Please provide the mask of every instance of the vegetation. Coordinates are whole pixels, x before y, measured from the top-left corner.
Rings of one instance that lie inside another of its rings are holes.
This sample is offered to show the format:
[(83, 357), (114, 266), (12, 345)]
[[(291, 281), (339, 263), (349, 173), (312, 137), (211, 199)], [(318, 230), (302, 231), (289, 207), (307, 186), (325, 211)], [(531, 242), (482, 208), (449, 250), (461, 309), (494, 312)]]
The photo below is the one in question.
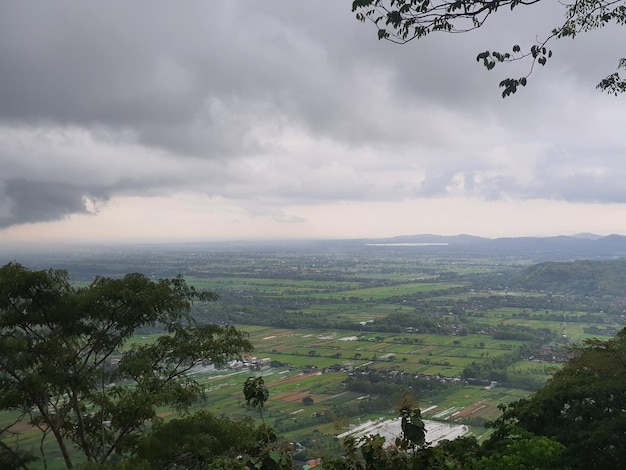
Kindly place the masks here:
[[(560, 263), (552, 282), (552, 264), (542, 269), (516, 259), (487, 261), (470, 257), (412, 256), (416, 249), (371, 252), (371, 256), (238, 253), (187, 259), (179, 253), (144, 264), (131, 257), (108, 271), (112, 278), (93, 278), (93, 271), (83, 270), (86, 281), (72, 285), (65, 270), (30, 271), (14, 262), (0, 269), (0, 349), (3, 367), (21, 366), (38, 388), (20, 387), (3, 368), (1, 387), (2, 468), (42, 468), (43, 462), (67, 465), (52, 428), (44, 422), (34, 401), (45, 394), (54, 418), (73, 466), (135, 468), (291, 468), (292, 455), (300, 460), (323, 457), (326, 468), (527, 468), (578, 468), (574, 438), (602, 449), (606, 469), (621, 456), (612, 437), (623, 437), (619, 413), (610, 415), (611, 406), (621, 410), (623, 370), (618, 369), (624, 333), (613, 339), (593, 340), (571, 349), (572, 341), (599, 334), (609, 338), (623, 326), (624, 296), (610, 289), (578, 289), (585, 274), (603, 280), (602, 269), (619, 269), (620, 261)], [(384, 418), (408, 393), (420, 403), (407, 401), (397, 411), (412, 439), (386, 442), (383, 437), (347, 438), (342, 454), (333, 436), (357, 421)], [(487, 420), (494, 421), (492, 435), (483, 445), (472, 435), (434, 447), (418, 439), (421, 419), (467, 425), (479, 437)], [(232, 356), (247, 362), (228, 370), (189, 366), (201, 362), (222, 365)], [(557, 411), (575, 409), (583, 414), (560, 424)], [(186, 270), (187, 276), (153, 282), (157, 275)], [(558, 433), (557, 424), (579, 433), (569, 441)], [(227, 341), (228, 330), (241, 345), (224, 352)], [(216, 297), (195, 290), (217, 290), (221, 301), (205, 303)], [(121, 437), (134, 412), (138, 416), (134, 427)], [(583, 372), (566, 373), (577, 360)], [(131, 266), (146, 274), (122, 274)], [(570, 393), (570, 401), (560, 409), (558, 403)], [(586, 408), (589, 396), (600, 409)], [(168, 386), (162, 381), (173, 373), (176, 378)], [(607, 364), (606, 369), (593, 369), (593, 363)], [(543, 389), (544, 382), (566, 364)], [(613, 361), (601, 355), (613, 351)], [(535, 417), (546, 416), (540, 427)], [(256, 357), (247, 354), (254, 344)]]
[[(503, 10), (512, 10), (537, 4), (541, 0), (435, 0), (353, 0), (352, 10), (357, 12), (357, 19), (373, 23), (377, 29), (378, 38), (402, 44), (412, 40), (422, 38), (434, 32), (457, 33), (468, 32), (482, 27), (490, 18)], [(548, 47), (553, 40), (565, 38), (576, 38), (579, 34), (599, 29), (611, 24), (622, 26), (626, 25), (626, 2), (622, 0), (571, 0), (561, 3), (564, 13), (564, 21), (549, 32), (537, 38), (535, 43), (529, 46), (513, 45), (509, 52), (487, 51), (479, 53), (476, 59), (489, 70), (493, 69), (497, 64), (529, 59), (530, 66), (526, 75), (518, 78), (507, 78), (501, 81), (502, 96), (506, 97), (516, 92), (519, 86), (525, 86), (536, 64), (544, 66), (552, 56), (552, 50)], [(620, 77), (619, 72), (615, 72), (604, 78), (597, 87), (607, 92), (616, 94), (626, 92), (626, 79)], [(618, 69), (626, 67), (626, 58), (618, 60)]]
[(497, 439), (493, 438), (481, 446), (474, 437), (461, 437), (451, 441), (445, 441), (435, 447), (429, 445), (426, 441), (427, 437), (419, 409), (412, 407), (401, 406), (399, 410), (402, 432), (393, 445), (388, 445), (385, 438), (379, 435), (368, 435), (357, 439), (350, 437), (344, 441), (345, 453), (342, 458), (325, 460), (323, 468), (329, 470), (416, 470), (420, 469), (489, 470), (515, 470), (524, 469), (547, 470), (564, 470), (570, 468), (564, 465), (562, 460), (566, 448), (554, 439), (538, 436), (513, 426), (508, 427), (506, 433), (497, 434)]
[(263, 416), (263, 408), (269, 397), (269, 392), (262, 377), (249, 377), (244, 384), (243, 390), (245, 399), (247, 405), (258, 409), (264, 425), (265, 423)]
[(608, 261), (588, 260), (579, 260), (568, 262), (544, 262), (527, 268), (513, 279), (516, 285), (527, 290), (542, 290), (546, 292), (558, 292), (563, 294), (592, 296), (596, 297), (607, 296), (619, 296), (623, 295), (626, 282), (626, 259)]
[(153, 469), (170, 468), (205, 469), (212, 464), (214, 468), (219, 463), (226, 468), (227, 462), (235, 464), (240, 455), (256, 456), (261, 452), (260, 443), (265, 441), (266, 435), (254, 423), (251, 419), (236, 421), (229, 418), (218, 417), (204, 409), (192, 415), (173, 419), (169, 421), (158, 421), (137, 447), (136, 456), (128, 458), (128, 462), (138, 466), (144, 464)]
[[(86, 288), (75, 288), (69, 283), (67, 273), (59, 270), (31, 271), (14, 262), (0, 268), (0, 409), (15, 411), (14, 420), (2, 429), (2, 433), (19, 437), (14, 429), (18, 423), (24, 422), (41, 432), (41, 458), (45, 460), (44, 445), (48, 438), (53, 438), (67, 468), (74, 468), (76, 460), (99, 463), (107, 462), (115, 455), (133, 454), (150, 425), (158, 422), (157, 408), (164, 406), (185, 410), (202, 395), (202, 389), (188, 372), (203, 361), (221, 365), (228, 359), (252, 349), (246, 335), (232, 327), (194, 326), (190, 313), (192, 299), (213, 299), (215, 295), (198, 293), (180, 278), (154, 282), (139, 274), (130, 274), (120, 279), (97, 278)], [(22, 467), (38, 457), (21, 449), (19, 439), (2, 439), (2, 458), (5, 468)], [(136, 345), (122, 352), (126, 343), (141, 326), (162, 324), (169, 332), (150, 344)]]
[(364, 437), (357, 440), (350, 438), (345, 441), (345, 456), (341, 459), (329, 460), (324, 469), (375, 469), (460, 468), (477, 470), (506, 469), (514, 470), (522, 468), (551, 469), (621, 468), (626, 452), (623, 443), (626, 432), (626, 418), (623, 411), (626, 404), (626, 329), (622, 329), (616, 338), (604, 341), (590, 340), (572, 349), (573, 356), (559, 372), (542, 388), (533, 395), (502, 407), (504, 414), (491, 424), (496, 430), (482, 446), (475, 441), (463, 438), (433, 449), (426, 444), (427, 436), (418, 410), (409, 406), (401, 406), (399, 412), (402, 419), (402, 436), (393, 447), (386, 447), (385, 438), (377, 435)]
[(561, 370), (557, 371), (544, 387), (529, 398), (520, 400), (509, 405), (498, 422), (501, 427), (511, 422), (534, 434), (553, 438), (565, 446), (564, 463), (573, 468), (619, 468), (626, 457), (626, 450), (623, 444), (626, 433), (626, 417), (623, 412), (626, 407), (626, 329), (622, 329), (615, 338), (603, 341), (592, 339), (572, 349), (572, 357)]

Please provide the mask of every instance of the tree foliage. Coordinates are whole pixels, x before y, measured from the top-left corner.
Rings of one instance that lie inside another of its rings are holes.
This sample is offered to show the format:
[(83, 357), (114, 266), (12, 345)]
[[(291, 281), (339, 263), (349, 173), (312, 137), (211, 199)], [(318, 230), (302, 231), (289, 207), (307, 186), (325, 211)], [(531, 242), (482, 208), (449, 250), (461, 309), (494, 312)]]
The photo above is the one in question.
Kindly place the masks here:
[[(490, 18), (503, 9), (513, 10), (521, 6), (530, 6), (538, 3), (542, 0), (354, 0), (352, 6), (358, 20), (372, 22), (377, 29), (378, 38), (401, 44), (424, 37), (434, 32), (465, 33), (482, 27)], [(483, 51), (475, 58), (489, 70), (493, 69), (497, 64), (527, 59), (530, 63), (527, 74), (517, 78), (506, 78), (500, 82), (503, 97), (514, 94), (520, 86), (524, 87), (536, 64), (544, 66), (552, 56), (552, 50), (548, 47), (553, 40), (564, 38), (575, 38), (581, 33), (592, 31), (613, 24), (620, 26), (626, 25), (626, 0), (567, 0), (559, 3), (564, 7), (564, 21), (552, 29), (544, 38), (538, 39), (534, 44), (524, 47), (516, 44), (506, 51)], [(597, 88), (609, 93), (618, 94), (626, 91), (626, 80), (616, 71), (600, 81)], [(626, 68), (626, 59), (622, 58), (618, 62), (617, 69)]]
[[(87, 462), (107, 462), (114, 454), (133, 454), (149, 425), (159, 421), (156, 411), (161, 405), (185, 410), (202, 395), (202, 388), (188, 373), (197, 364), (208, 362), (218, 365), (253, 348), (245, 334), (232, 327), (196, 326), (189, 314), (193, 300), (212, 300), (216, 295), (197, 292), (180, 277), (153, 281), (140, 274), (129, 274), (121, 279), (97, 278), (87, 287), (77, 288), (70, 284), (67, 272), (61, 270), (31, 271), (15, 262), (0, 268), (0, 409), (17, 411), (17, 421), (24, 421), (41, 431), (41, 446), (50, 437), (55, 441), (67, 468), (75, 467), (73, 445)], [(126, 347), (127, 342), (140, 327), (163, 325), (166, 333), (153, 343)], [(23, 458), (33, 458), (3, 441), (2, 456), (24, 467)], [(11, 433), (11, 426), (7, 426), (2, 432)]]
[(462, 467), (438, 447), (428, 447), (422, 448), (415, 452), (409, 452), (405, 449), (394, 446), (389, 446), (384, 436), (378, 435), (361, 436), (358, 440), (351, 436), (344, 440), (345, 453), (343, 458), (328, 459), (324, 460), (322, 468), (326, 470), (443, 470), (459, 469)]
[(499, 424), (510, 422), (536, 435), (554, 438), (566, 447), (563, 462), (573, 468), (620, 468), (626, 460), (626, 448), (623, 443), (626, 438), (626, 345), (626, 329), (622, 329), (615, 338), (605, 341), (591, 339), (573, 349), (573, 356), (562, 369), (555, 373), (546, 386), (527, 399), (523, 399), (506, 407)]
[(564, 262), (545, 262), (536, 264), (526, 268), (511, 279), (511, 283), (524, 289), (533, 290), (540, 290), (546, 292), (555, 292), (572, 295), (600, 297), (605, 296), (618, 297), (623, 294), (623, 287), (626, 283), (626, 260), (621, 258), (616, 260), (579, 260)]
[(259, 440), (258, 430), (251, 420), (235, 421), (225, 417), (220, 418), (205, 410), (201, 410), (193, 415), (157, 423), (138, 447), (137, 460), (150, 463), (150, 468), (171, 468), (176, 466), (188, 469), (205, 469), (207, 464), (218, 458), (233, 459), (239, 455), (253, 453)]
[(244, 397), (247, 405), (253, 408), (258, 408), (260, 415), (264, 425), (263, 408), (265, 403), (269, 398), (269, 391), (265, 385), (263, 377), (248, 377), (244, 384)]
[(421, 416), (421, 412), (413, 395), (405, 392), (402, 396), (397, 411), (401, 421), (401, 425), (402, 435), (396, 439), (396, 446), (402, 449), (411, 449), (414, 453), (417, 448), (426, 446), (426, 428)]
[(139, 446), (137, 454), (130, 462), (140, 465), (148, 463), (150, 469), (162, 469), (183, 468), (187, 470), (196, 470), (238, 468), (246, 469), (255, 468), (280, 469), (293, 467), (289, 450), (271, 430), (264, 426), (255, 426), (251, 419), (238, 421), (225, 417), (217, 417), (204, 409), (192, 415), (156, 424)]

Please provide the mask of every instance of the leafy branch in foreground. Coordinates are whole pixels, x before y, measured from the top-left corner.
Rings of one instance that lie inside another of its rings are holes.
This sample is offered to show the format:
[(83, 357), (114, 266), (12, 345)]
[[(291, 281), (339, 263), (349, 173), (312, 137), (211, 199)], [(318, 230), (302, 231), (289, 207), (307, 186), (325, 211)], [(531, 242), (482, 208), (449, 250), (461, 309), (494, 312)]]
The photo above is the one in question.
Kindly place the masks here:
[[(352, 6), (358, 20), (371, 22), (377, 29), (378, 38), (401, 44), (424, 37), (434, 32), (459, 33), (466, 33), (482, 27), (490, 17), (503, 8), (513, 10), (520, 6), (530, 6), (538, 3), (542, 0), (354, 0)], [(477, 61), (482, 63), (488, 70), (492, 70), (497, 64), (527, 59), (531, 62), (528, 71), (523, 77), (503, 79), (500, 83), (503, 98), (514, 94), (520, 86), (525, 86), (536, 64), (544, 66), (552, 56), (552, 50), (547, 47), (554, 39), (567, 38), (575, 38), (578, 34), (602, 28), (610, 24), (626, 26), (626, 0), (567, 0), (559, 2), (565, 11), (563, 23), (555, 27), (545, 38), (526, 48), (515, 44), (509, 52), (485, 51), (478, 54)], [(596, 88), (616, 94), (626, 91), (626, 80), (616, 72), (604, 78)], [(618, 68), (624, 68), (626, 59), (619, 59)]]

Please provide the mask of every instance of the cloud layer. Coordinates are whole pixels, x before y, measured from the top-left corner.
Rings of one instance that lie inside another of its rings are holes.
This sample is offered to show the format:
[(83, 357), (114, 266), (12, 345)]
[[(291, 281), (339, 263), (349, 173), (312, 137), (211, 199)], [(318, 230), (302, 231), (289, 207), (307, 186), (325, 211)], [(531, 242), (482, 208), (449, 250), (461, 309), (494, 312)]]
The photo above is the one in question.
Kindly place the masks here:
[(475, 60), (475, 54), (488, 48), (503, 48), (548, 32), (561, 13), (555, 6), (520, 10), (519, 14), (504, 13), (476, 34), (450, 37), (436, 36), (402, 46), (377, 41), (374, 29), (355, 20), (348, 4), (329, 0), (304, 3), (283, 0), (210, 2), (193, 0), (182, 6), (160, 2), (11, 1), (0, 4), (0, 228), (63, 219), (73, 214), (95, 214), (113, 198), (162, 197), (187, 191), (225, 200), (252, 214), (265, 213), (280, 220), (284, 206), (313, 206), (333, 202), (389, 202), (428, 198), (456, 197), (487, 201), (546, 199), (579, 203), (626, 203), (623, 127), (626, 120), (625, 99), (599, 95), (593, 85), (613, 69), (620, 52), (620, 31), (610, 30), (554, 45), (555, 57), (544, 70), (537, 70), (527, 88), (503, 102), (496, 84), (505, 76), (523, 72), (524, 65), (487, 72)]

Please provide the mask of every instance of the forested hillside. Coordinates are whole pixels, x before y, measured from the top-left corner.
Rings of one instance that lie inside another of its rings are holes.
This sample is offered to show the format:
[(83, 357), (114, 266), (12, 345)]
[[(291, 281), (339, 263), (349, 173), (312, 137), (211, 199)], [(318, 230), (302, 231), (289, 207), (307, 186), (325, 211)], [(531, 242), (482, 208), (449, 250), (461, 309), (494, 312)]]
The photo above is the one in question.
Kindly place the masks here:
[(512, 279), (516, 286), (524, 289), (565, 294), (574, 294), (592, 296), (621, 296), (625, 294), (626, 278), (626, 259), (607, 261), (585, 260), (578, 260), (570, 262), (544, 262), (527, 268)]

